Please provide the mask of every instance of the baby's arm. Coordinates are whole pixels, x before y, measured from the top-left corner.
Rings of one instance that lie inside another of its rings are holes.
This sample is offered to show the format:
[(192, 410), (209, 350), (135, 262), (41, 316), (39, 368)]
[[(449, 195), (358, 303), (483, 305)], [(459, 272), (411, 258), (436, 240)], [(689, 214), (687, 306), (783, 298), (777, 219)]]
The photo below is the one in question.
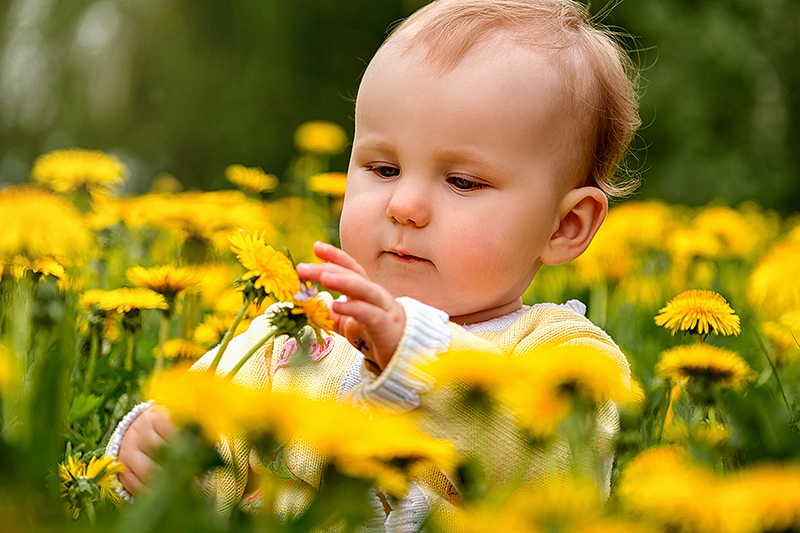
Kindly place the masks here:
[(382, 370), (388, 365), (405, 331), (406, 317), (403, 306), (383, 287), (369, 280), (365, 271), (349, 254), (331, 245), (318, 242), (314, 245), (314, 253), (327, 263), (306, 263), (297, 265), (297, 271), (301, 278), (320, 283), (327, 289), (335, 291), (347, 296), (347, 301), (335, 301), (331, 309), (335, 330), (363, 353), (366, 360), (372, 363)]

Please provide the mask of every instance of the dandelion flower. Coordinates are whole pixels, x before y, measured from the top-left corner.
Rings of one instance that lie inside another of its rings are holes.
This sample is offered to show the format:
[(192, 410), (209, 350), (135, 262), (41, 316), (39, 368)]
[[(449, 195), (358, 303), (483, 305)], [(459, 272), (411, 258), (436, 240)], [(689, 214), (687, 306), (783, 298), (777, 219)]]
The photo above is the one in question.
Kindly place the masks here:
[(707, 380), (724, 388), (741, 389), (749, 382), (753, 380), (755, 375), (746, 362), (739, 357), (735, 352), (722, 348), (706, 344), (690, 344), (676, 347), (662, 352), (660, 359), (656, 367), (656, 373), (663, 378), (676, 382), (683, 382), (693, 378)]
[(770, 248), (761, 258), (751, 273), (746, 284), (748, 301), (768, 318), (776, 318), (789, 311), (800, 309), (800, 277), (797, 273), (800, 262), (800, 239), (777, 244)]
[(79, 461), (73, 456), (68, 456), (66, 462), (59, 465), (60, 489), (66, 503), (68, 514), (74, 519), (78, 518), (85, 502), (93, 503), (95, 490), (99, 490), (100, 499), (120, 503), (121, 499), (114, 490), (121, 485), (116, 475), (124, 470), (124, 465), (113, 457), (104, 456), (100, 459), (93, 457), (88, 464)]
[(121, 182), (123, 176), (127, 171), (126, 167), (115, 157), (98, 150), (74, 149), (54, 150), (38, 157), (34, 163), (31, 173), (32, 179), (50, 187), (55, 191), (65, 193), (84, 187), (89, 190), (101, 187), (107, 187)]
[(245, 167), (238, 164), (228, 166), (225, 173), (227, 179), (242, 190), (256, 194), (274, 190), (278, 185), (278, 181), (277, 177), (271, 174), (266, 174), (261, 168), (255, 168)]
[(149, 268), (144, 268), (140, 266), (134, 266), (127, 271), (127, 277), (135, 286), (146, 288), (161, 294), (168, 299), (174, 299), (176, 295), (187, 290), (198, 287), (199, 281), (192, 271), (171, 266), (161, 266)]
[(303, 152), (321, 155), (334, 155), (340, 153), (344, 148), (348, 141), (347, 135), (344, 129), (340, 126), (334, 123), (325, 121), (310, 121), (300, 125), (295, 132), (294, 139), (295, 145)]
[(201, 357), (206, 353), (206, 349), (197, 343), (182, 339), (172, 339), (165, 342), (163, 348), (163, 354), (165, 358), (169, 359), (185, 361), (195, 361)]
[(713, 291), (703, 290), (689, 290), (678, 295), (668, 302), (655, 318), (655, 324), (671, 329), (673, 334), (679, 330), (702, 335), (706, 335), (710, 333), (725, 335), (737, 335), (741, 331), (739, 318), (723, 297)]
[[(234, 316), (221, 316), (212, 314), (205, 317), (204, 321), (197, 326), (193, 333), (193, 338), (195, 342), (205, 346), (212, 346), (218, 344), (222, 341), (224, 335), (234, 322)], [(244, 318), (239, 324), (232, 336), (236, 336), (246, 331), (252, 321)]]
[(26, 186), (19, 186), (0, 191), (0, 236), (0, 257), (8, 258), (22, 255), (31, 259), (44, 256), (74, 258), (84, 256), (90, 247), (91, 241), (90, 233), (82, 218), (72, 206), (44, 189)]
[(231, 250), (236, 254), (238, 261), (248, 270), (241, 278), (245, 280), (254, 279), (254, 287), (274, 296), (282, 301), (290, 301), (299, 283), (299, 279), (292, 263), (286, 256), (278, 252), (271, 246), (265, 243), (263, 236), (255, 233), (251, 236), (247, 236), (241, 231), (227, 238), (231, 244)]
[(345, 194), (347, 179), (347, 174), (340, 172), (330, 172), (326, 173), (316, 174), (308, 178), (307, 183), (307, 188), (312, 191), (318, 193), (334, 197), (341, 197)]
[(106, 291), (96, 290), (82, 296), (80, 303), (81, 307), (86, 308), (91, 300), (98, 304), (99, 309), (107, 311), (114, 311), (126, 313), (136, 310), (147, 309), (167, 309), (168, 305), (164, 297), (160, 294), (148, 289), (140, 288), (133, 289), (127, 288), (120, 288), (114, 290)]
[(301, 314), (305, 316), (307, 323), (315, 332), (319, 332), (323, 331), (329, 334), (333, 329), (334, 325), (330, 313), (328, 305), (321, 297), (316, 296), (306, 300), (295, 300), (293, 304), (292, 314)]

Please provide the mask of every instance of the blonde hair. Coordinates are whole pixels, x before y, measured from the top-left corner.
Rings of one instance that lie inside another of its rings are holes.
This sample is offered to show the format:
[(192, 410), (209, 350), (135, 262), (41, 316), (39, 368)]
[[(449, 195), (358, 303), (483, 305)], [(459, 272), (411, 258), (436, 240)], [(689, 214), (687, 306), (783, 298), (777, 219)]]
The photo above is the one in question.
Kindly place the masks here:
[(638, 187), (638, 180), (629, 172), (617, 172), (633, 137), (641, 122), (638, 115), (637, 76), (632, 61), (610, 31), (593, 23), (585, 6), (573, 0), (437, 0), (415, 12), (394, 30), (384, 45), (397, 45), (406, 50), (423, 49), (426, 61), (442, 69), (454, 68), (473, 46), (503, 31), (519, 43), (535, 47), (569, 52), (561, 63), (567, 82), (573, 89), (573, 95), (585, 104), (585, 132), (580, 133), (580, 139), (586, 147), (588, 170), (579, 182), (583, 185), (595, 185), (610, 197), (621, 197), (631, 193)]

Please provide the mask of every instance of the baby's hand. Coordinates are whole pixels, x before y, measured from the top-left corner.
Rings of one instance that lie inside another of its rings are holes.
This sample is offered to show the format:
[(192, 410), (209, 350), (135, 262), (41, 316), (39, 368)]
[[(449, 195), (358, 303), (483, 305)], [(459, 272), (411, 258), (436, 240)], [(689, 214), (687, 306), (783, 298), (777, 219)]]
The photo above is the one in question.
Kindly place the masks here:
[(168, 411), (160, 406), (154, 405), (140, 414), (128, 428), (119, 447), (119, 459), (124, 465), (126, 469), (118, 475), (123, 488), (131, 494), (136, 495), (149, 486), (153, 475), (159, 466), (153, 459), (154, 452), (175, 432), (176, 428)]
[(403, 335), (406, 320), (404, 308), (385, 288), (369, 280), (363, 267), (347, 253), (331, 245), (316, 242), (313, 249), (318, 258), (328, 262), (323, 264), (313, 263), (297, 264), (297, 271), (300, 277), (307, 280), (318, 282), (327, 289), (335, 291), (347, 296), (347, 302), (334, 302), (332, 306), (332, 316), (336, 331), (363, 353), (365, 358), (378, 366), (381, 370), (385, 368), (395, 351)]

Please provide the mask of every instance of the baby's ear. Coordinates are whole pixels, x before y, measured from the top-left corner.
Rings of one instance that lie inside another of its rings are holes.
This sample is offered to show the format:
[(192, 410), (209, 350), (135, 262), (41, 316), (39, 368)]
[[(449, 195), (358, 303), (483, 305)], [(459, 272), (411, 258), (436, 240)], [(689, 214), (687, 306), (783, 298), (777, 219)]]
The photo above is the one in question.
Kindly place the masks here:
[(559, 211), (560, 222), (557, 229), (552, 235), (540, 258), (545, 265), (556, 265), (565, 263), (581, 255), (589, 245), (604, 220), (608, 210), (608, 200), (605, 194), (596, 187), (587, 186), (577, 188), (569, 191), (560, 204)]

